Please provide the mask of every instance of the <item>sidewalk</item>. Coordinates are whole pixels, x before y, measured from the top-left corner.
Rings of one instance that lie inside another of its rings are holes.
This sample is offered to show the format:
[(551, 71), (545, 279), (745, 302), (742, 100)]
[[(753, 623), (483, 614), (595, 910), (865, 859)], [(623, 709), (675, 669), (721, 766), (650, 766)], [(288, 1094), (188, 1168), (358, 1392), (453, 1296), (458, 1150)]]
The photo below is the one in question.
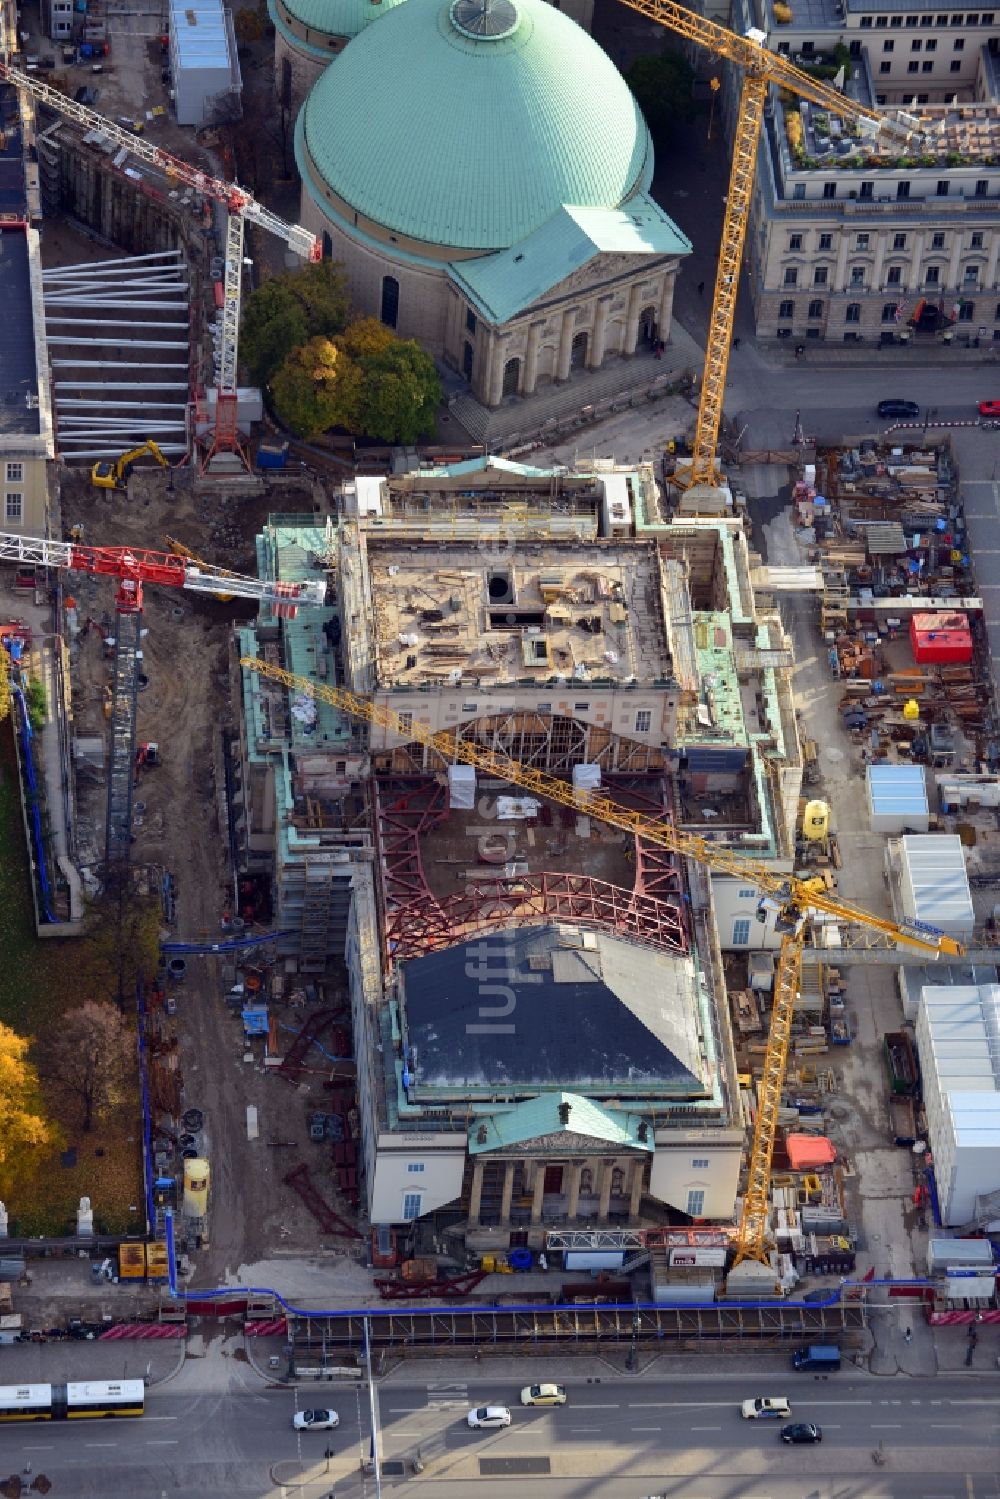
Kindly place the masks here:
[(184, 1365), (186, 1353), (185, 1338), (165, 1340), (150, 1339), (134, 1340), (79, 1341), (71, 1339), (43, 1344), (16, 1344), (5, 1348), (3, 1353), (4, 1379), (12, 1383), (61, 1383), (143, 1378), (148, 1386), (160, 1384), (174, 1377)]

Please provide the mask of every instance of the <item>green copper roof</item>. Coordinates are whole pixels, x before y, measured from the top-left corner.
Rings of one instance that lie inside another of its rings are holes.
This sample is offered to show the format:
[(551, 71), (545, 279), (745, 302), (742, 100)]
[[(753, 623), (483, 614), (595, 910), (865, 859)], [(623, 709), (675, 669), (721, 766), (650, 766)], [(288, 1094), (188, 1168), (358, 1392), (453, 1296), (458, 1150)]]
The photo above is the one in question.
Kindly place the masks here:
[[(305, 45), (302, 38), (291, 33), (282, 23), (282, 10), (311, 31), (317, 33), (316, 42), (323, 36), (354, 38), (375, 20), (402, 4), (405, 0), (282, 0), (280, 7), (276, 0), (268, 0), (269, 15), (286, 37), (292, 35), (295, 45), (301, 47)], [(322, 47), (308, 48), (329, 55), (328, 50)]]
[(468, 1131), (469, 1150), (472, 1155), (497, 1150), (550, 1136), (576, 1136), (604, 1142), (608, 1145), (653, 1151), (653, 1131), (639, 1114), (605, 1107), (582, 1095), (566, 1092), (550, 1092), (525, 1101), (508, 1110), (477, 1119)]
[(434, 245), (488, 251), (510, 247), (544, 224), (564, 203), (615, 209), (649, 185), (654, 157), (648, 130), (629, 89), (606, 54), (576, 23), (542, 0), (408, 0), (376, 27), (368, 28), (337, 56), (312, 90), (303, 111), (304, 127), (296, 152), (304, 145), (318, 173), (351, 208), (395, 233)]
[(496, 324), (504, 323), (544, 296), (572, 272), (602, 253), (641, 255), (649, 257), (678, 256), (690, 253), (691, 243), (656, 203), (642, 193), (630, 201), (624, 209), (586, 208), (565, 205), (525, 240), (493, 255), (452, 263), (450, 275), (484, 316)]

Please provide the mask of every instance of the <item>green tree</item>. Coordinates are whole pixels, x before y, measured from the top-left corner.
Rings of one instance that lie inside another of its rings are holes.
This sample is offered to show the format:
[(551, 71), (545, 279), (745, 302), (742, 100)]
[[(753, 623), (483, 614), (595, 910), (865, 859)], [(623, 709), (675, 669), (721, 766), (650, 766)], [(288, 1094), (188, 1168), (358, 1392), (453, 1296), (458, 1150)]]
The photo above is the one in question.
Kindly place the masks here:
[(668, 47), (657, 53), (638, 57), (626, 74), (626, 80), (641, 109), (655, 141), (659, 143), (668, 137), (675, 125), (689, 121), (694, 117), (695, 109), (692, 94), (695, 72), (683, 56)]
[(357, 366), (329, 338), (315, 337), (288, 354), (272, 381), (272, 394), (277, 415), (284, 425), (301, 437), (313, 438), (334, 426), (352, 427), (360, 375)]
[[(366, 319), (350, 326), (341, 342), (360, 368), (361, 378), (353, 428), (359, 435), (397, 443), (413, 443), (433, 433), (436, 412), (442, 398), (442, 387), (433, 359), (415, 340), (399, 340), (374, 319)], [(386, 337), (380, 339), (374, 329), (380, 329)]]
[(291, 352), (316, 336), (331, 338), (346, 327), (349, 309), (345, 278), (342, 269), (329, 259), (307, 265), (295, 271), (282, 273), (266, 281), (244, 301), (240, 348), (243, 361), (259, 383), (267, 384)]

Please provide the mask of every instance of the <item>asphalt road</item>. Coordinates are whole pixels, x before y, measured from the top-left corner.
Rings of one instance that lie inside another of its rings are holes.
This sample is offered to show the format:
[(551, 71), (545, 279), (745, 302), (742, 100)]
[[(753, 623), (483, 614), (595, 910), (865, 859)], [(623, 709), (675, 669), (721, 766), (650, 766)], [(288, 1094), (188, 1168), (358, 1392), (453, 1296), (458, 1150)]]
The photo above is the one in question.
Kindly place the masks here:
[[(560, 1499), (635, 1499), (660, 1493), (700, 1499), (845, 1499), (854, 1494), (912, 1499), (1000, 1499), (1000, 1392), (966, 1376), (888, 1382), (845, 1375), (822, 1381), (800, 1376), (706, 1379), (608, 1378), (598, 1383), (568, 1382), (569, 1404), (553, 1410), (521, 1409), (516, 1385), (483, 1377), (432, 1384), (407, 1382), (404, 1370), (379, 1387), (383, 1456), (408, 1468), (419, 1448), (426, 1465), (421, 1477), (386, 1475), (384, 1491), (406, 1484), (425, 1499), (474, 1493), (484, 1499), (523, 1499), (524, 1492)], [(88, 1499), (119, 1493), (138, 1499), (206, 1495), (325, 1499), (333, 1490), (340, 1499), (375, 1493), (358, 1468), (370, 1445), (367, 1391), (356, 1387), (308, 1391), (231, 1389), (225, 1396), (185, 1390), (183, 1374), (148, 1395), (146, 1417), (131, 1422), (9, 1426), (0, 1431), (0, 1477), (30, 1468), (52, 1482), (52, 1499)], [(740, 1399), (760, 1393), (787, 1394), (796, 1417), (822, 1425), (824, 1442), (816, 1447), (784, 1447), (777, 1422), (743, 1422), (738, 1413)], [(295, 1433), (290, 1422), (295, 1408), (326, 1401), (335, 1406), (342, 1421), (336, 1433)], [(475, 1433), (464, 1422), (469, 1406), (489, 1402), (510, 1405), (514, 1424), (503, 1432)], [(481, 1459), (526, 1459), (531, 1471), (490, 1477), (479, 1469)], [(870, 1454), (882, 1443), (886, 1465), (876, 1469)]]

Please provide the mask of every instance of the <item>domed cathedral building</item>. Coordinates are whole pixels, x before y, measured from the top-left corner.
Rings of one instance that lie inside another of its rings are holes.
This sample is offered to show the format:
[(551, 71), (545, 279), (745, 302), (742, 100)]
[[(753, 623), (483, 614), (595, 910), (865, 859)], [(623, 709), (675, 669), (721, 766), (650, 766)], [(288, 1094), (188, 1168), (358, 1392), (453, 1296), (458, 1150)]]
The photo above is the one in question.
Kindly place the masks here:
[(297, 120), (295, 146), (302, 187), (301, 222), (322, 238), (324, 253), (344, 265), (357, 312), (378, 317), (402, 337), (419, 339), (435, 357), (464, 376), (475, 399), (490, 407), (648, 347), (652, 339), (669, 339), (676, 273), (691, 244), (649, 195), (654, 154), (647, 126), (628, 87), (604, 51), (573, 20), (543, 0), (407, 0), (354, 37), (313, 86)]
[(275, 28), (275, 92), (280, 103), (297, 113), (310, 89), (330, 62), (347, 44), (373, 21), (402, 4), (405, 0), (268, 0), (268, 11)]

